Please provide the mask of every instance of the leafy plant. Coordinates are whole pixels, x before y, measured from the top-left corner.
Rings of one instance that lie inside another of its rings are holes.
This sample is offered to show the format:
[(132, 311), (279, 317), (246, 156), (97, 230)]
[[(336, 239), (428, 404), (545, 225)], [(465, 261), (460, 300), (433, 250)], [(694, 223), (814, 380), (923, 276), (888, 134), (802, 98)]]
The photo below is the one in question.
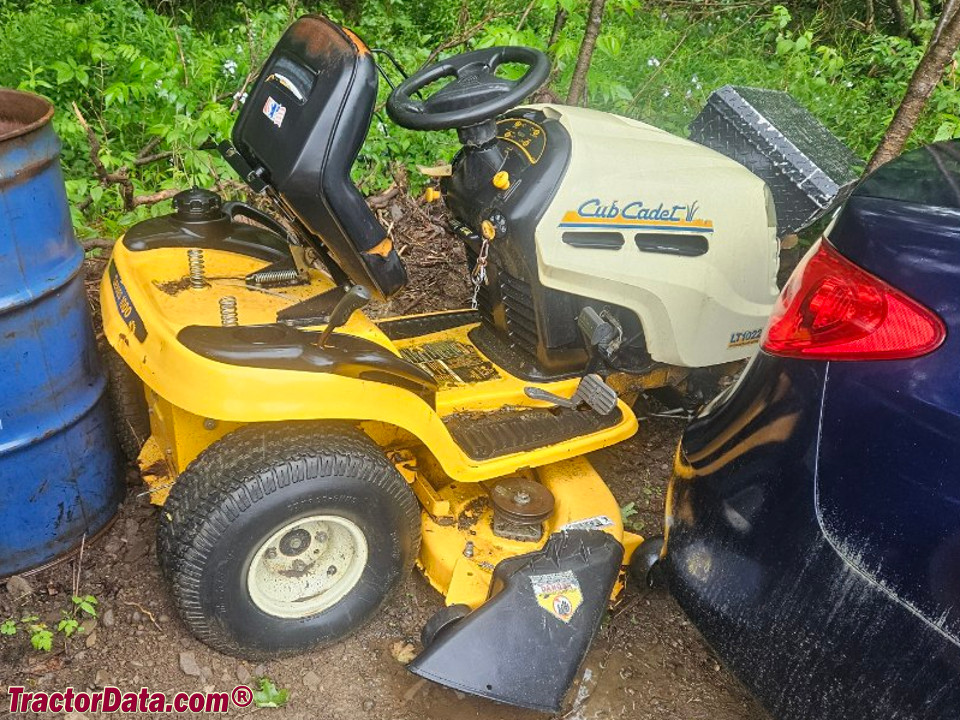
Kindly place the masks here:
[(97, 599), (91, 595), (80, 596), (74, 595), (71, 600), (78, 611), (91, 617), (97, 617), (96, 605), (98, 604)]
[(0, 636), (15, 636), (21, 627), (29, 633), (32, 646), (36, 649), (42, 651), (50, 651), (55, 633), (60, 633), (66, 638), (72, 637), (78, 630), (82, 630), (79, 616), (97, 617), (97, 609), (98, 601), (96, 596), (88, 595), (72, 595), (70, 608), (61, 610), (61, 618), (57, 624), (55, 631), (50, 629), (47, 624), (40, 621), (39, 615), (26, 615), (20, 618), (19, 622), (13, 618), (9, 618), (0, 623)]
[(64, 616), (57, 625), (57, 631), (62, 633), (69, 639), (79, 627), (80, 623), (76, 618), (69, 615), (67, 611), (63, 611)]
[(46, 652), (51, 650), (52, 646), (53, 632), (48, 629), (47, 624), (39, 621), (39, 616), (28, 616), (21, 619), (21, 623), (25, 626), (30, 635), (31, 644), (35, 649)]
[(258, 690), (254, 690), (253, 697), (254, 704), (259, 708), (279, 708), (285, 706), (288, 700), (288, 689), (278, 689), (272, 680), (267, 677), (262, 677), (258, 679)]

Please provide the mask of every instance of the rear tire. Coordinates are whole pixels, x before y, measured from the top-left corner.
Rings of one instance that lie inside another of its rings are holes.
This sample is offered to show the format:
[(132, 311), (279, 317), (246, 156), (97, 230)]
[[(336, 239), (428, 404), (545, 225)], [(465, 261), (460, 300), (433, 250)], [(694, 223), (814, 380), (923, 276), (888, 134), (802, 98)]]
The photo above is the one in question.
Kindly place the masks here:
[(143, 446), (150, 434), (150, 424), (143, 383), (109, 344), (104, 340), (101, 351), (108, 377), (108, 390), (113, 414), (115, 429), (122, 450), (129, 461), (135, 462)]
[(162, 509), (158, 533), (158, 557), (171, 584), (180, 615), (194, 636), (220, 652), (255, 660), (298, 653), (342, 639), (369, 621), (413, 564), (419, 548), (421, 519), (417, 500), (404, 480), (371, 439), (355, 428), (304, 423), (246, 425), (210, 446), (181, 474)]

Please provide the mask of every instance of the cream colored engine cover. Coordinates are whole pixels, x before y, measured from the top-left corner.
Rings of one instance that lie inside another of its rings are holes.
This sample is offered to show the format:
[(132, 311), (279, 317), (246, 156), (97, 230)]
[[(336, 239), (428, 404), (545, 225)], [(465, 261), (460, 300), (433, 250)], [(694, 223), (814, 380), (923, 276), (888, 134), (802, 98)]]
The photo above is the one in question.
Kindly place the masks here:
[[(561, 185), (536, 229), (539, 274), (544, 286), (634, 310), (642, 324), (648, 351), (654, 360), (677, 366), (702, 367), (750, 357), (757, 349), (761, 333), (778, 293), (776, 283), (779, 255), (773, 199), (764, 182), (741, 165), (712, 150), (640, 122), (607, 113), (560, 105), (539, 105), (538, 109), (560, 120), (572, 138), (571, 160)], [(707, 253), (693, 257), (640, 250), (634, 239), (638, 233), (702, 235), (708, 241)], [(621, 232), (625, 243), (618, 249), (573, 247), (563, 241), (564, 232), (595, 230)]]

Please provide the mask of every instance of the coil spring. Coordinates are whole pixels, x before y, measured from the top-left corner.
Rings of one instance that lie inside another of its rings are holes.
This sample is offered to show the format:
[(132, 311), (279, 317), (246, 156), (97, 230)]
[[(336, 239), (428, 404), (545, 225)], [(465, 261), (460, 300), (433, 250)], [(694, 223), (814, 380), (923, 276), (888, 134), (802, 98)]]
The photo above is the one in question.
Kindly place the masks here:
[(227, 327), (233, 327), (238, 325), (238, 321), (237, 302), (235, 296), (225, 296), (219, 299), (219, 305), (221, 321), (222, 326)]
[(190, 284), (192, 289), (202, 289), (206, 287), (205, 272), (203, 250), (194, 248), (187, 251), (188, 259)]
[(249, 279), (256, 285), (272, 285), (292, 282), (299, 279), (299, 272), (295, 269), (284, 269), (286, 270), (262, 271), (256, 272), (251, 275)]

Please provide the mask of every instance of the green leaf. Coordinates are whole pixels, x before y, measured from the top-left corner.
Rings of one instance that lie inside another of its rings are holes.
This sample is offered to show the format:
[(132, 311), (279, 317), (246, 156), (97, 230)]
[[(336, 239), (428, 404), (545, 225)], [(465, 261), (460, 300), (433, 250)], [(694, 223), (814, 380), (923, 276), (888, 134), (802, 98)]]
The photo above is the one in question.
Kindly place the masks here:
[(611, 34), (602, 34), (597, 42), (597, 47), (603, 52), (612, 57), (618, 56), (622, 48), (622, 44), (619, 38)]
[(15, 635), (17, 631), (17, 625), (15, 620), (11, 619), (6, 619), (0, 626), (0, 635), (4, 635), (9, 636)]
[(32, 632), (31, 643), (34, 648), (38, 650), (47, 652), (52, 649), (52, 643), (53, 633), (44, 627), (40, 627)]
[(638, 513), (635, 502), (631, 502), (624, 505), (620, 508), (622, 521), (626, 522), (630, 518)]
[(278, 689), (270, 679), (266, 677), (259, 678), (259, 689), (253, 693), (254, 704), (259, 708), (278, 708), (286, 705), (288, 698), (288, 691), (285, 689)]
[(66, 637), (70, 637), (79, 627), (79, 622), (74, 618), (64, 618), (58, 623), (57, 630), (63, 633)]
[(93, 617), (98, 616), (95, 607), (98, 602), (94, 596), (90, 595), (82, 596), (73, 596), (72, 599), (73, 603), (83, 612)]
[(57, 75), (56, 83), (60, 85), (67, 83), (74, 78), (74, 70), (68, 63), (61, 61), (56, 61), (51, 63), (51, 67), (56, 71)]
[(954, 120), (945, 120), (939, 127), (934, 137), (934, 142), (938, 142), (951, 139), (955, 137), (960, 129), (960, 123)]

